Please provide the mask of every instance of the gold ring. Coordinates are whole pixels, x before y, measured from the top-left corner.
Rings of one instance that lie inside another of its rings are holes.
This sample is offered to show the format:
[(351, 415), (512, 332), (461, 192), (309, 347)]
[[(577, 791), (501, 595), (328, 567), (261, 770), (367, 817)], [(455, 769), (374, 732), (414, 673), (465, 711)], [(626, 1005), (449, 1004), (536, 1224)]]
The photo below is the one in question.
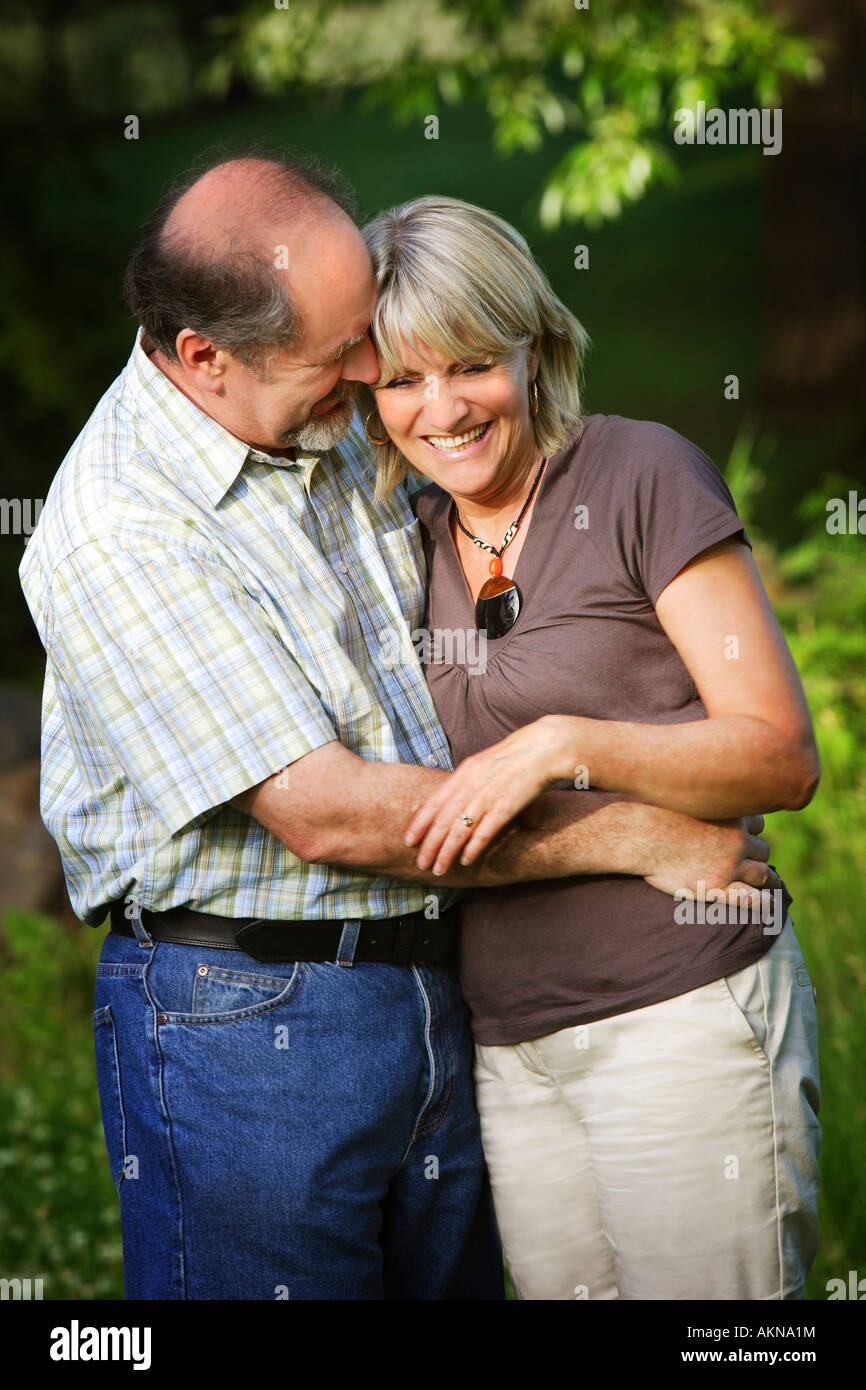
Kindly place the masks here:
[(464, 813), (463, 813), (458, 816), (458, 818), (467, 828), (471, 828), (475, 823), (474, 819), (470, 816)]

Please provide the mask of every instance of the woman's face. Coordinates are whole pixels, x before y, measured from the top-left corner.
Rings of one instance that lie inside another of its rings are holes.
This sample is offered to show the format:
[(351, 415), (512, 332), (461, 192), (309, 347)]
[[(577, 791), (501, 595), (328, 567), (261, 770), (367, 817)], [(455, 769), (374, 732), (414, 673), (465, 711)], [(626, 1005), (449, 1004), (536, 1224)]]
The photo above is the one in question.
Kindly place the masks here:
[(378, 412), (390, 439), (412, 465), (454, 496), (483, 501), (508, 491), (510, 485), (520, 486), (538, 453), (530, 419), (528, 385), (537, 370), (537, 355), (521, 348), (505, 361), (491, 362), (483, 360), (455, 362), (419, 343), (423, 357), (404, 344), (402, 356), (404, 372), (374, 390)]

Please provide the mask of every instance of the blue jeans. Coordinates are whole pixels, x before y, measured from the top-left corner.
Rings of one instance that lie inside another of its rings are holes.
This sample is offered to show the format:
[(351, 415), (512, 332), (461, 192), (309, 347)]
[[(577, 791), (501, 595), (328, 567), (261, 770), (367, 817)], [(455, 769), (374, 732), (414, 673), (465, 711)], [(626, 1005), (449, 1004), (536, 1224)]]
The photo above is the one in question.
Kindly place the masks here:
[(126, 1295), (128, 1299), (502, 1300), (502, 1264), (473, 1094), (471, 1035), (455, 971), (450, 967), (352, 963), (353, 932), (344, 928), (341, 963), (261, 964), (240, 951), (154, 942), (136, 921), (137, 939), (108, 932), (97, 971), (94, 1029), (98, 1082), (109, 1160), (121, 1203)]

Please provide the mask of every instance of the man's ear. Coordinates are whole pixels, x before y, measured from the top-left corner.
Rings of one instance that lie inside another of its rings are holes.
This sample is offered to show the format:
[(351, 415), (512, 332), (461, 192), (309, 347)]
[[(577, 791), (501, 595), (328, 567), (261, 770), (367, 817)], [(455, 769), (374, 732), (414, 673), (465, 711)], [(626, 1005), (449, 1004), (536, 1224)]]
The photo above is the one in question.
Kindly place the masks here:
[(190, 329), (182, 329), (178, 334), (175, 345), (178, 358), (185, 374), (200, 391), (216, 393), (223, 389), (227, 355), (224, 350), (216, 348), (212, 342)]

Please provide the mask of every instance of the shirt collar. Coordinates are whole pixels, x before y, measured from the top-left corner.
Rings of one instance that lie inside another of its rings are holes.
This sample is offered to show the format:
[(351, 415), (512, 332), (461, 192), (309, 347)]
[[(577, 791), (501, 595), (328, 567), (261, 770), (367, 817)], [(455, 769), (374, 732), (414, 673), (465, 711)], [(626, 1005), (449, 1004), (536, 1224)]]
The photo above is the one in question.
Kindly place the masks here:
[(190, 460), (189, 444), (194, 443), (196, 478), (211, 505), (216, 508), (234, 484), (245, 463), (262, 463), (295, 471), (308, 487), (310, 474), (322, 455), (300, 454), (296, 460), (272, 456), (243, 442), (206, 414), (177, 388), (152, 361), (140, 345), (144, 330), (139, 327), (127, 371), (127, 380), (139, 409), (175, 445), (180, 458)]

